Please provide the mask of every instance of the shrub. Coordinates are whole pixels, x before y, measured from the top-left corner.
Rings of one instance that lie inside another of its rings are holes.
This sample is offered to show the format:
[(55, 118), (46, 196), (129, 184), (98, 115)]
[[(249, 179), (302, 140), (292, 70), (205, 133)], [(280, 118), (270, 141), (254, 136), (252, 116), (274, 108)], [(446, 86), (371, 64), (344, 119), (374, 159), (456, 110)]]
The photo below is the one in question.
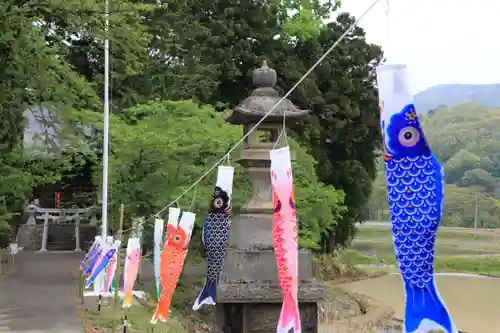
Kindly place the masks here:
[(10, 226), (7, 220), (7, 216), (0, 216), (0, 248), (4, 248), (9, 246), (10, 240)]

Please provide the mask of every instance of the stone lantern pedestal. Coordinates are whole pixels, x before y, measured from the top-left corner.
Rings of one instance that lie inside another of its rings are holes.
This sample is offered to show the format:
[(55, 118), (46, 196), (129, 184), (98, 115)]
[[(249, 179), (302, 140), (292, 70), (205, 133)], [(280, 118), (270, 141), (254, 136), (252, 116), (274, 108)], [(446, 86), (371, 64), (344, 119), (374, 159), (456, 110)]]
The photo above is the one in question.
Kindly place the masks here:
[[(283, 127), (283, 114), (286, 113), (285, 124), (289, 126), (308, 115), (308, 110), (298, 110), (289, 100), (285, 99), (273, 111), (248, 137), (244, 144), (244, 149), (238, 161), (246, 170), (252, 182), (252, 196), (249, 202), (245, 205), (241, 214), (233, 218), (224, 269), (219, 286), (217, 297), (217, 322), (224, 332), (239, 333), (275, 333), (282, 303), (282, 295), (278, 279), (272, 236), (272, 187), (270, 179), (270, 160), (269, 153), (275, 144)], [(258, 123), (267, 112), (281, 99), (277, 91), (273, 88), (276, 83), (276, 72), (268, 67), (265, 61), (262, 67), (254, 71), (254, 84), (256, 88), (251, 95), (237, 106), (226, 120), (231, 123), (243, 125), (245, 134)], [(318, 303), (327, 298), (327, 288), (313, 281), (312, 270), (312, 255), (302, 250), (299, 254), (299, 304), (302, 320), (302, 332), (307, 333), (318, 333)], [(282, 137), (276, 147), (285, 145)]]

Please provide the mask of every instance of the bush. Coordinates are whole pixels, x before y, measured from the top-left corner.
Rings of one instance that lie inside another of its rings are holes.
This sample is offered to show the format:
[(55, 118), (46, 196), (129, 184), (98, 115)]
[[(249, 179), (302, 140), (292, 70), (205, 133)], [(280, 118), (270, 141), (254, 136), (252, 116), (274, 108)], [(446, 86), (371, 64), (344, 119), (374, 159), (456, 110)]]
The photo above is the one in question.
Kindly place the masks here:
[(10, 240), (10, 226), (5, 216), (0, 216), (0, 248), (4, 248), (9, 246)]
[(342, 249), (343, 250), (337, 250), (329, 254), (321, 254), (316, 256), (313, 260), (314, 277), (323, 281), (327, 281), (342, 278), (352, 278), (363, 277), (365, 274), (360, 270), (355, 268), (351, 257), (354, 251)]

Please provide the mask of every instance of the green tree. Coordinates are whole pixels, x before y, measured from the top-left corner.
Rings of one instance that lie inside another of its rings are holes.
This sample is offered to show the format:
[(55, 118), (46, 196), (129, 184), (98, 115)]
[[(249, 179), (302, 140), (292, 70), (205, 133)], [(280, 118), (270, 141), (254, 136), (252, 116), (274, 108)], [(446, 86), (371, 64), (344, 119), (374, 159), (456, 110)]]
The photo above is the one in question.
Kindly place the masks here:
[[(0, 115), (2, 122), (0, 129), (0, 197), (4, 198), (6, 206), (5, 210), (11, 215), (22, 211), (27, 198), (31, 195), (32, 188), (38, 185), (55, 181), (68, 166), (68, 157), (81, 148), (74, 134), (69, 135), (67, 125), (71, 125), (72, 115), (82, 106), (91, 108), (99, 104), (92, 86), (72, 70), (71, 66), (61, 60), (61, 50), (56, 46), (46, 44), (51, 32), (37, 23), (40, 18), (34, 11), (29, 2), (21, 6), (13, 1), (7, 1), (0, 9), (0, 47), (2, 51), (0, 55)], [(39, 114), (42, 109), (47, 116), (41, 120), (45, 129), (50, 129), (40, 136), (34, 136), (29, 146), (24, 146), (23, 137), (26, 123), (25, 115), (30, 114), (34, 117)], [(66, 146), (68, 154), (62, 155), (54, 150), (58, 146)]]
[[(295, 5), (299, 2), (260, 1), (243, 3), (231, 1), (216, 2), (190, 0), (178, 2), (168, 0), (147, 20), (155, 51), (154, 59), (141, 83), (144, 94), (171, 99), (191, 99), (217, 106), (233, 106), (247, 96), (252, 87), (249, 75), (265, 58), (278, 73), (278, 90), (283, 93), (293, 86), (301, 76), (308, 70), (355, 20), (347, 14), (340, 15), (337, 21), (321, 27), (318, 34), (302, 31), (307, 38), (275, 38), (284, 34), (284, 22), (280, 18), (280, 10)], [(362, 28), (356, 28), (347, 38), (290, 97), (299, 107), (312, 110), (312, 116), (296, 131), (298, 139), (319, 162), (317, 168), (318, 176), (323, 182), (345, 190), (348, 212), (329, 237), (328, 248), (345, 243), (354, 233), (354, 222), (363, 219), (366, 212), (365, 206), (375, 174), (374, 149), (379, 147), (379, 114), (375, 83), (375, 68), (382, 58), (380, 47), (367, 43)]]
[[(134, 107), (126, 111), (130, 122), (125, 122), (115, 117), (111, 123), (111, 136), (113, 147), (110, 162), (110, 210), (117, 210), (120, 203), (125, 203), (127, 212), (132, 216), (151, 216), (173, 200), (198, 178), (227, 151), (228, 147), (241, 138), (242, 128), (225, 123), (221, 114), (215, 112), (211, 106), (199, 106), (189, 101), (177, 102), (152, 102)], [(343, 193), (319, 182), (315, 173), (315, 160), (290, 138), (293, 150), (298, 158), (293, 164), (300, 225), (301, 245), (313, 249), (320, 250), (321, 240), (329, 230), (333, 229), (345, 210), (342, 205)], [(206, 178), (192, 191), (179, 200), (180, 207), (190, 209), (191, 205), (197, 214), (199, 226), (207, 210), (209, 200), (214, 184), (214, 173)], [(250, 184), (241, 167), (235, 163), (236, 176), (234, 181), (233, 202), (236, 213), (247, 200)], [(86, 118), (97, 126), (101, 124), (100, 116), (92, 113)]]
[(464, 173), (464, 176), (456, 183), (460, 186), (470, 187), (474, 187), (481, 192), (492, 193), (496, 192), (498, 185), (498, 179), (490, 174), (486, 171), (479, 168), (474, 169), (468, 170)]
[[(381, 146), (380, 133), (378, 99), (375, 87), (375, 68), (383, 58), (380, 47), (367, 43), (362, 29), (356, 28), (349, 37), (332, 52), (304, 84), (293, 95), (293, 100), (302, 107), (313, 110), (311, 117), (300, 126), (296, 132), (300, 142), (310, 148), (311, 153), (318, 161), (318, 175), (320, 180), (344, 191), (346, 196), (345, 201), (348, 210), (344, 218), (330, 235), (327, 245), (329, 249), (346, 242), (354, 235), (354, 223), (365, 219), (367, 215), (366, 204), (372, 190), (372, 183), (376, 174), (376, 150)], [(327, 25), (318, 38), (309, 40), (296, 46), (296, 52), (302, 60), (304, 72), (326, 51), (355, 20), (347, 14), (341, 14), (336, 21)], [(288, 74), (284, 79), (288, 86), (297, 79), (297, 72), (281, 71)]]
[[(109, 2), (109, 30), (105, 31), (105, 2), (98, 0), (89, 0), (85, 1), (73, 0), (64, 1), (56, 0), (47, 1), (27, 1), (24, 6), (27, 16), (45, 31), (46, 44), (56, 48), (61, 59), (71, 66), (74, 71), (91, 83), (98, 96), (102, 97), (104, 89), (104, 38), (108, 38), (110, 42), (110, 82), (112, 105), (114, 111), (118, 112), (121, 108), (131, 106), (141, 100), (141, 96), (136, 93), (135, 76), (141, 73), (151, 51), (148, 47), (151, 36), (147, 33), (147, 28), (143, 23), (144, 17), (155, 7), (138, 1), (130, 0), (114, 0)], [(79, 104), (86, 107), (88, 104)]]
[[(126, 138), (132, 125), (140, 129), (142, 134), (132, 133), (137, 139), (128, 143), (143, 153), (148, 150), (132, 144), (148, 137), (148, 129), (142, 126), (149, 118), (136, 115), (132, 106), (154, 99), (191, 100), (212, 105), (218, 110), (233, 106), (248, 95), (252, 84), (249, 74), (265, 59), (278, 71), (279, 82), (277, 88), (281, 92), (288, 90), (341, 34), (353, 23), (353, 18), (342, 14), (336, 22), (324, 26), (320, 21), (338, 5), (338, 1), (258, 1), (243, 3), (231, 0), (220, 2), (186, 0), (182, 1), (142, 2), (118, 0), (111, 3), (109, 38), (111, 42), (111, 106), (116, 116), (111, 123), (123, 128), (115, 131), (112, 147), (121, 139), (116, 132)], [(43, 107), (51, 113), (52, 127), (61, 127), (72, 142), (69, 155), (82, 150), (98, 163), (100, 156), (100, 128), (89, 134), (85, 126), (91, 118), (102, 120), (96, 111), (100, 111), (103, 80), (103, 41), (105, 37), (102, 2), (94, 0), (84, 2), (51, 0), (42, 2), (28, 1), (21, 5), (11, 0), (0, 11), (3, 34), (0, 38), (0, 44), (8, 51), (1, 55), (1, 70), (7, 79), (2, 81), (1, 114), (10, 129), (4, 133), (0, 128), (0, 143), (9, 145), (9, 151), (19, 146), (24, 127), (22, 113), (29, 107)], [(300, 108), (312, 109), (312, 115), (296, 132), (295, 137), (319, 163), (315, 164), (318, 180), (307, 194), (314, 198), (320, 212), (326, 207), (320, 200), (324, 195), (313, 187), (328, 189), (329, 185), (341, 189), (346, 193), (347, 214), (342, 215), (334, 203), (328, 212), (319, 213), (310, 219), (321, 231), (318, 235), (328, 251), (352, 237), (354, 221), (362, 219), (365, 199), (370, 191), (375, 171), (373, 147), (379, 146), (377, 100), (374, 88), (374, 67), (382, 57), (380, 48), (366, 43), (362, 29), (357, 28), (291, 97)], [(125, 193), (117, 202), (127, 199), (138, 206), (131, 210), (138, 214), (152, 209), (151, 197), (139, 190)], [(181, 154), (186, 161), (202, 168), (211, 155), (207, 153), (195, 161)], [(141, 172), (128, 174), (119, 167), (121, 177), (136, 177), (134, 184), (143, 182)], [(17, 171), (24, 171), (28, 163), (24, 156), (17, 165)], [(149, 162), (153, 171), (166, 162), (154, 161), (151, 157)], [(56, 179), (62, 169), (55, 163), (56, 173), (47, 179)], [(190, 178), (179, 178), (179, 184), (185, 184)], [(90, 145), (80, 145), (82, 135)], [(337, 200), (341, 203), (341, 197), (333, 196), (326, 200)]]
[(492, 228), (496, 228), (500, 227), (500, 205), (498, 201), (491, 197), (472, 191), (467, 188), (461, 188), (454, 185), (446, 185), (445, 200), (445, 207), (443, 225), (466, 227), (473, 227), (474, 223), (476, 196), (478, 197), (478, 208), (479, 213), (478, 220), (478, 227)]
[(447, 183), (455, 183), (461, 179), (466, 171), (477, 168), (480, 162), (480, 158), (464, 149), (461, 149), (447, 160), (445, 166), (445, 176)]
[(295, 36), (299, 40), (304, 41), (318, 36), (320, 33), (323, 26), (323, 20), (328, 19), (330, 14), (340, 6), (340, 0), (335, 0), (281, 0), (279, 7), (279, 19), (282, 23), (285, 31), (289, 37), (294, 38)]
[(10, 236), (10, 229), (9, 220), (11, 219), (11, 215), (7, 210), (7, 206), (5, 201), (5, 197), (0, 197), (0, 249), (7, 247), (9, 245), (11, 237)]

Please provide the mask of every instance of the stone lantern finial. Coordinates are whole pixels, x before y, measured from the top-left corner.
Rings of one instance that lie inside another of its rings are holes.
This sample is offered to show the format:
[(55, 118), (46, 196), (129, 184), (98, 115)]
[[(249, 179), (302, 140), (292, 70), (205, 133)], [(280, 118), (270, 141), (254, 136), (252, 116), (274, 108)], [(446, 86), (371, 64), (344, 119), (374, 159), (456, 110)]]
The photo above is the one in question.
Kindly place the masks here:
[[(263, 116), (267, 114), (266, 121), (259, 127), (263, 128), (270, 124), (283, 124), (283, 114), (286, 114), (286, 125), (290, 126), (303, 119), (308, 115), (309, 111), (299, 109), (288, 99), (282, 99), (279, 93), (274, 87), (277, 82), (277, 72), (273, 69), (269, 67), (265, 59), (261, 67), (253, 71), (253, 83), (255, 88), (251, 95), (242, 101), (239, 105), (235, 107), (232, 114), (225, 119), (230, 123), (242, 125), (255, 124), (260, 121)], [(274, 110), (269, 114), (267, 113), (272, 109)]]
[(276, 85), (277, 79), (277, 74), (275, 70), (269, 67), (266, 60), (264, 60), (262, 66), (253, 72), (253, 84), (258, 88), (272, 88)]

